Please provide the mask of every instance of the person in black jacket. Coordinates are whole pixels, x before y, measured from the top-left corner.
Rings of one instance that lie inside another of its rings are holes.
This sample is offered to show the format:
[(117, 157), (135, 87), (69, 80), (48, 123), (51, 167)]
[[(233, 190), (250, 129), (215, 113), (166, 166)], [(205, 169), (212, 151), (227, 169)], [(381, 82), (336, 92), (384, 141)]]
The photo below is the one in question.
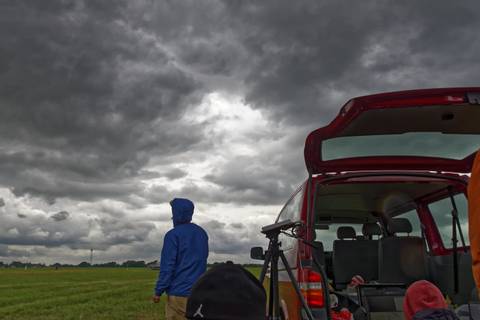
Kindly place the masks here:
[(187, 303), (186, 314), (186, 319), (199, 320), (265, 320), (266, 310), (266, 292), (259, 280), (243, 267), (229, 262), (212, 267), (200, 278), (193, 287)]

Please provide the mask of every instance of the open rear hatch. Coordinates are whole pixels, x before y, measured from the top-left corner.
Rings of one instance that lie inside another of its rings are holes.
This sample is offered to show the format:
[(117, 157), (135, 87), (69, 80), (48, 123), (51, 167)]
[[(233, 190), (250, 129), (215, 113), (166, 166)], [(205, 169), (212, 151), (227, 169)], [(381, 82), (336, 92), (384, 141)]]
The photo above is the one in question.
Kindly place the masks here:
[(328, 125), (310, 133), (305, 142), (305, 160), (308, 171), (313, 174), (332, 172), (371, 170), (413, 170), (470, 173), (475, 153), (480, 147), (480, 87), (463, 88), (426, 89), (379, 94), (354, 98), (345, 104), (336, 118)]

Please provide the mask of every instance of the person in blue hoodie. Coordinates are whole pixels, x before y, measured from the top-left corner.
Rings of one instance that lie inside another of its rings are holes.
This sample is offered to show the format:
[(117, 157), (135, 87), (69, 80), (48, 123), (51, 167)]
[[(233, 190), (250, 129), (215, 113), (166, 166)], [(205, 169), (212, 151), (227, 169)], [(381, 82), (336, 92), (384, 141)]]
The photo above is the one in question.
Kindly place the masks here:
[(208, 237), (206, 232), (199, 226), (191, 222), (194, 210), (194, 205), (189, 199), (175, 198), (170, 203), (172, 210), (172, 217), (174, 228), (168, 231), (165, 235), (161, 256), (159, 276), (155, 287), (153, 301), (158, 304), (161, 294), (166, 293), (167, 297), (165, 309), (167, 320), (176, 320), (185, 319), (185, 314), (187, 299), (190, 294), (192, 286), (197, 280), (206, 270), (208, 251)]

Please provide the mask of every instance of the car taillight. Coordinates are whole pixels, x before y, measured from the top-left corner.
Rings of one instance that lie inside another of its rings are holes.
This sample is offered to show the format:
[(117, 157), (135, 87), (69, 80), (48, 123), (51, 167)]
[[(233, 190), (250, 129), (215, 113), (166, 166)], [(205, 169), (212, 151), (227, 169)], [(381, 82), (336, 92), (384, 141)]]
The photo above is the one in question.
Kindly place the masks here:
[(466, 100), (464, 94), (456, 94), (436, 96), (432, 96), (413, 98), (402, 99), (388, 100), (384, 100), (377, 102), (371, 103), (371, 106), (376, 107), (376, 106), (389, 107), (419, 106), (442, 105), (447, 105), (459, 103), (464, 103)]
[(322, 286), (322, 279), (320, 274), (311, 270), (312, 269), (305, 268), (303, 269), (299, 269), (299, 286), (304, 296), (309, 307), (316, 308), (323, 308), (325, 304), (323, 287)]

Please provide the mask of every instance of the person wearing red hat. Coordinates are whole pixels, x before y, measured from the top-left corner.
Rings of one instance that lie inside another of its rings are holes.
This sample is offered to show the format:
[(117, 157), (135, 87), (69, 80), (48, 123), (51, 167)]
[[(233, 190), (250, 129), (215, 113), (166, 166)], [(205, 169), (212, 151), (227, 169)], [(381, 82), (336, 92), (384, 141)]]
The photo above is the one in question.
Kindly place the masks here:
[(446, 302), (442, 293), (435, 285), (428, 281), (424, 280), (420, 280), (415, 282), (407, 289), (403, 305), (403, 309), (406, 320), (458, 320), (458, 318), (453, 311), (449, 310)]

